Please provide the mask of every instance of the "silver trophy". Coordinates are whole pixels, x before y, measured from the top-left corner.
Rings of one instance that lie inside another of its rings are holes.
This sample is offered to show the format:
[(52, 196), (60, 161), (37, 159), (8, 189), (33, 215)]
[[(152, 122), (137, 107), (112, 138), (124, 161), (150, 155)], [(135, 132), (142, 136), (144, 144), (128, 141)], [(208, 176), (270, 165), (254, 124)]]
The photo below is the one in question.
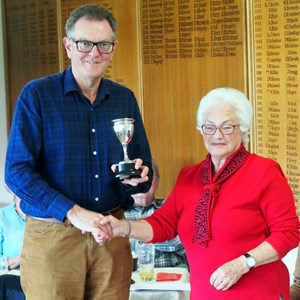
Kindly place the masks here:
[(141, 172), (140, 171), (135, 169), (135, 161), (129, 159), (127, 149), (128, 145), (132, 138), (134, 131), (134, 119), (132, 118), (122, 118), (118, 119), (115, 119), (111, 122), (115, 123), (113, 125), (113, 129), (121, 144), (122, 144), (124, 155), (124, 160), (119, 162), (118, 165), (118, 170), (115, 176), (115, 177), (120, 179), (121, 180), (131, 177), (140, 177)]

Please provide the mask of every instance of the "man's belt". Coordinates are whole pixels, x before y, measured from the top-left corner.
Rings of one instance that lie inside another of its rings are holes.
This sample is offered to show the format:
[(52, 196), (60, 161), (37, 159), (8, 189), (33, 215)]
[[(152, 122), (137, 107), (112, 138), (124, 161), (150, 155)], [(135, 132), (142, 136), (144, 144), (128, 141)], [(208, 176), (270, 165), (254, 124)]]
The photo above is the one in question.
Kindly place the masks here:
[[(102, 212), (99, 213), (103, 215), (105, 216), (110, 215), (111, 215), (118, 219), (122, 219), (124, 216), (124, 211), (121, 206), (116, 207), (108, 211)], [(38, 220), (52, 223), (63, 224), (70, 224), (69, 220), (67, 220), (64, 222), (62, 222), (54, 218), (42, 218), (30, 216), (30, 218), (32, 218)]]
[(110, 215), (111, 215), (118, 219), (122, 219), (124, 216), (124, 211), (121, 206), (119, 206), (111, 210), (105, 212), (101, 212), (101, 214), (105, 216)]

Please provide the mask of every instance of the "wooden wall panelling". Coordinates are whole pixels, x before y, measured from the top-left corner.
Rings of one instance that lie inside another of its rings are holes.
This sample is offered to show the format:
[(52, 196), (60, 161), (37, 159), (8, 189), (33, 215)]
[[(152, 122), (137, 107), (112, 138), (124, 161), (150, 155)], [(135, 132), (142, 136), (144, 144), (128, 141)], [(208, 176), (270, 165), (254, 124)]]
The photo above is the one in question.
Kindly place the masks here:
[[(138, 101), (141, 101), (139, 85), (138, 60), (137, 25), (137, 19), (136, 0), (100, 0), (96, 1), (78, 0), (60, 0), (61, 4), (61, 21), (62, 25), (61, 32), (62, 37), (66, 36), (64, 27), (67, 19), (71, 11), (81, 5), (86, 4), (93, 4), (102, 5), (113, 13), (117, 20), (119, 26), (117, 38), (118, 44), (116, 51), (111, 64), (108, 68), (105, 74), (105, 77), (111, 79), (132, 89), (137, 97)], [(70, 62), (64, 51), (63, 58), (63, 69), (69, 66)]]
[(141, 0), (139, 3), (141, 36), (143, 96), (144, 119), (154, 158), (158, 161), (161, 173), (161, 184), (157, 194), (161, 197), (165, 197), (170, 193), (180, 169), (185, 165), (197, 163), (206, 156), (206, 150), (203, 144), (201, 135), (196, 129), (196, 113), (200, 98), (210, 90), (217, 87), (230, 86), (244, 90), (246, 79), (245, 39), (244, 32), (244, 1), (239, 0), (217, 1)]
[(22, 88), (26, 83), (32, 79), (48, 74), (53, 73), (58, 71), (59, 59), (57, 33), (56, 11), (57, 5), (56, 1), (46, 0), (42, 1), (28, 0), (5, 0), (4, 9), (5, 7), (5, 18), (7, 23), (6, 30), (6, 41), (5, 43), (7, 63), (8, 88), (7, 93), (9, 97), (10, 104), (8, 105), (10, 108), (8, 119), (11, 120), (15, 103)]
[(252, 47), (253, 55), (251, 65), (251, 71), (254, 76), (253, 91), (253, 101), (255, 105), (255, 125), (253, 150), (260, 155), (271, 158), (279, 162), (286, 175), (294, 194), (298, 215), (300, 212), (300, 191), (299, 187), (300, 175), (300, 159), (298, 150), (300, 146), (299, 133), (299, 127), (300, 123), (299, 116), (300, 105), (299, 98), (300, 94), (299, 81), (300, 65), (299, 61), (300, 53), (300, 0), (288, 1), (276, 0), (272, 1), (252, 0), (247, 15), (251, 15), (252, 39), (253, 43)]
[[(189, 1), (177, 0), (117, 0), (105, 1), (100, 0), (90, 2), (103, 5), (112, 10), (119, 22), (118, 47), (111, 67), (106, 74), (110, 78), (131, 88), (135, 93), (140, 105), (154, 158), (158, 161), (161, 172), (161, 184), (158, 191), (158, 197), (166, 197), (172, 189), (179, 171), (184, 165), (196, 163), (205, 157), (206, 153), (200, 134), (196, 129), (196, 111), (201, 97), (214, 87), (229, 86), (244, 90), (246, 79), (244, 16), (244, 0)], [(42, 2), (48, 9), (57, 9), (57, 22), (50, 23), (51, 27), (55, 23), (59, 32), (59, 40), (55, 39), (55, 44), (63, 52), (62, 42), (65, 21), (71, 10), (79, 5), (91, 3), (87, 1), (61, 0), (54, 2), (46, 0)], [(69, 63), (64, 54), (59, 52), (55, 66), (51, 64), (46, 67), (40, 69), (47, 74), (58, 71), (59, 67), (66, 67)], [(26, 36), (32, 15), (29, 11), (24, 11), (25, 19), (23, 35)], [(19, 1), (15, 0), (8, 3), (15, 3), (17, 9), (21, 10), (25, 6)], [(9, 82), (15, 87), (24, 85), (18, 77), (16, 85), (10, 77)], [(40, 76), (37, 65), (30, 76), (34, 78)], [(23, 53), (17, 59), (22, 59), (29, 56)], [(34, 8), (35, 15), (41, 9)], [(32, 6), (34, 7), (35, 1), (29, 0)], [(45, 36), (49, 36), (50, 32), (46, 31)], [(48, 56), (53, 58), (52, 51)], [(51, 65), (56, 70), (52, 72)]]
[(251, 150), (261, 155), (275, 159), (280, 163), (294, 192), (297, 207), (299, 212), (299, 191), (300, 165), (298, 151), (300, 141), (298, 137), (299, 125), (299, 72), (300, 0), (287, 1), (241, 0), (114, 0), (82, 1), (68, 0), (44, 1), (26, 0), (3, 0), (6, 24), (5, 47), (7, 82), (7, 92), (10, 110), (8, 120), (10, 120), (16, 99), (23, 85), (31, 79), (57, 72), (69, 65), (62, 42), (65, 21), (71, 10), (82, 4), (93, 3), (104, 5), (114, 13), (119, 23), (118, 46), (112, 65), (107, 71), (106, 76), (132, 89), (136, 94), (143, 116), (154, 158), (158, 161), (161, 172), (161, 183), (158, 193), (158, 197), (166, 197), (174, 185), (178, 172), (184, 165), (193, 164), (204, 158), (206, 153), (200, 134), (196, 129), (196, 111), (201, 97), (214, 87), (231, 86), (244, 91), (249, 95), (255, 109), (253, 130), (251, 138)]

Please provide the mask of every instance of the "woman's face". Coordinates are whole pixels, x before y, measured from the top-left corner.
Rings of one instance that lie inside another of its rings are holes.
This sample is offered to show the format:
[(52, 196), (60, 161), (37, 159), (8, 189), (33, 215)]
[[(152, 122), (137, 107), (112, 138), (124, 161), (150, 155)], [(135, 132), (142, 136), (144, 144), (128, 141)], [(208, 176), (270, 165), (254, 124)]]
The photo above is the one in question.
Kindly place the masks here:
[[(203, 134), (205, 146), (207, 150), (211, 155), (213, 160), (226, 160), (229, 156), (235, 152), (240, 145), (244, 134), (241, 131), (239, 126), (235, 126), (231, 134), (222, 134), (220, 128), (217, 128), (216, 132), (211, 135)], [(203, 125), (210, 125), (218, 127), (226, 125), (239, 125), (239, 121), (237, 120), (234, 108), (231, 106), (225, 106), (212, 109), (207, 115), (206, 119)]]

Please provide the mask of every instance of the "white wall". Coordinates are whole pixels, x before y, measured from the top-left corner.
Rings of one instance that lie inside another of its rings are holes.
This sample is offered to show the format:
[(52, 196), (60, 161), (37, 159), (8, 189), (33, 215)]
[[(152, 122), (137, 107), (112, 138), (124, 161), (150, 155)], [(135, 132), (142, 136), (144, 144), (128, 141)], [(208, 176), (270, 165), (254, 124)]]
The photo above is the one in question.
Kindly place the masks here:
[[(8, 203), (12, 200), (11, 194), (7, 193), (4, 187), (4, 171), (5, 159), (7, 144), (7, 128), (6, 107), (5, 84), (4, 62), (3, 39), (3, 33), (2, 26), (0, 26), (0, 207), (4, 203)], [(2, 6), (0, 2), (0, 25), (2, 25)]]
[(293, 282), (293, 274), (297, 257), (298, 252), (298, 248), (296, 248), (292, 250), (283, 258), (283, 261), (286, 265), (289, 270), (290, 278), (290, 284), (294, 283)]

